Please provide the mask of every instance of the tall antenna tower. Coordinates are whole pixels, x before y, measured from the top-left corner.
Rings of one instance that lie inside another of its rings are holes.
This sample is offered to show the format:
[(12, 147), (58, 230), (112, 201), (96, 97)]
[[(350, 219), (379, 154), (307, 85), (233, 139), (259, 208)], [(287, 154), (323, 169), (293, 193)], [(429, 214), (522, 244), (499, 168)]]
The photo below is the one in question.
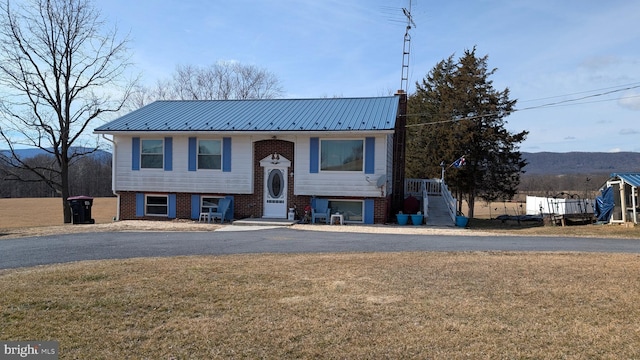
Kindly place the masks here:
[(408, 91), (409, 67), (410, 54), (411, 42), (411, 36), (409, 32), (412, 28), (416, 26), (411, 13), (412, 4), (412, 0), (409, 0), (409, 4), (408, 8), (402, 8), (403, 13), (407, 20), (406, 31), (405, 31), (403, 47), (403, 56), (402, 63), (401, 82), (400, 89), (407, 93)]

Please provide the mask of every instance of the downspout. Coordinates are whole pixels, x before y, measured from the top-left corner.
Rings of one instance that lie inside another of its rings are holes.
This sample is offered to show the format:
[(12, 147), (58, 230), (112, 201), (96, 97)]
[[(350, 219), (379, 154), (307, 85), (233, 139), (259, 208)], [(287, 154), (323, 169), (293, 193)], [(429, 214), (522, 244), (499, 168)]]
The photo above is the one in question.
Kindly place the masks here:
[(621, 205), (622, 219), (622, 223), (626, 223), (626, 216), (627, 208), (626, 210), (627, 204), (626, 205), (625, 191), (626, 183), (623, 179), (620, 185), (619, 194), (620, 192)]
[(112, 193), (116, 196), (117, 200), (116, 205), (117, 207), (116, 212), (115, 221), (120, 221), (120, 195), (116, 191), (116, 178), (115, 174), (117, 161), (116, 160), (117, 149), (116, 142), (106, 137), (105, 134), (102, 134), (102, 138), (112, 143), (112, 150), (113, 148), (112, 155)]
[(632, 206), (633, 212), (632, 212), (634, 224), (638, 225), (637, 209), (638, 203), (637, 205), (638, 188), (634, 186), (631, 187)]

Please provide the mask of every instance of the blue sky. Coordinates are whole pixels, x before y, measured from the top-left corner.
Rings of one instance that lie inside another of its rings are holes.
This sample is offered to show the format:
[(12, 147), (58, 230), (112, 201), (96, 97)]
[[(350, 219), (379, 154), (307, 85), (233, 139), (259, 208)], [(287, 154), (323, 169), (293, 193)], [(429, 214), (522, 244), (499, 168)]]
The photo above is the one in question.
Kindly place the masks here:
[[(518, 111), (507, 118), (507, 128), (514, 132), (528, 129), (531, 133), (520, 149), (527, 152), (610, 151), (640, 151), (640, 6), (640, 2), (624, 0), (508, 0), (440, 1), (412, 0), (412, 12), (416, 27), (411, 30), (411, 52), (409, 66), (409, 93), (416, 82), (422, 80), (438, 61), (476, 46), (478, 56), (489, 55), (489, 67), (498, 69), (492, 79), (496, 89), (510, 88), (512, 99), (518, 99)], [(109, 23), (117, 24), (120, 32), (130, 34), (132, 59), (148, 85), (172, 74), (178, 64), (209, 65), (219, 61), (233, 61), (266, 68), (280, 79), (287, 98), (332, 97), (363, 97), (389, 95), (400, 87), (403, 41), (406, 23), (402, 10), (409, 7), (409, 0), (238, 0), (230, 1), (208, 0), (111, 0), (96, 3)], [(564, 101), (560, 106), (526, 109)]]

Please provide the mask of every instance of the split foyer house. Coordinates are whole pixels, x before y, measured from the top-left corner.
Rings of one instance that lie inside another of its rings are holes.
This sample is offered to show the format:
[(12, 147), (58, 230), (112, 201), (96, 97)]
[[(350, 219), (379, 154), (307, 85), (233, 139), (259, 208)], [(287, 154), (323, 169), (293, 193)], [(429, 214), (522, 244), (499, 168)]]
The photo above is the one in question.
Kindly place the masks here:
[(403, 161), (394, 161), (394, 139), (402, 95), (383, 97), (361, 98), (276, 99), (191, 101), (156, 101), (95, 129), (95, 133), (110, 135), (113, 143), (113, 191), (118, 197), (118, 216), (119, 220), (173, 218), (196, 219), (223, 198), (231, 200), (227, 218), (286, 218), (290, 208), (297, 208), (299, 213), (318, 199), (327, 199), (332, 213), (340, 212), (348, 223), (380, 223), (386, 221), (390, 209), (395, 165), (404, 166)]

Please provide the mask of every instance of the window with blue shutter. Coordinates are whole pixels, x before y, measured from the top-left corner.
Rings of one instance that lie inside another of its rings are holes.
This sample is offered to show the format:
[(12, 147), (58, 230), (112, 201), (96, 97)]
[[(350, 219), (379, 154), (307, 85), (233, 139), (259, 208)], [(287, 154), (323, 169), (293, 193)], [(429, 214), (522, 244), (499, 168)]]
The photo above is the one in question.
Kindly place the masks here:
[(375, 137), (367, 137), (365, 140), (365, 174), (375, 174)]
[(191, 194), (191, 219), (199, 219), (200, 214), (201, 212), (200, 195), (195, 194)]
[(164, 170), (167, 171), (172, 171), (172, 138), (170, 137), (165, 137), (164, 140)]
[(139, 217), (143, 217), (145, 214), (145, 195), (142, 193), (136, 193), (136, 216)]
[(222, 153), (223, 157), (222, 171), (225, 172), (231, 172), (231, 156), (232, 152), (231, 147), (231, 138), (227, 137), (223, 138), (223, 149)]
[(189, 137), (188, 142), (188, 171), (196, 171), (197, 161), (197, 138), (193, 137)]
[(364, 223), (367, 224), (373, 224), (374, 222), (375, 209), (374, 204), (374, 200), (372, 199), (365, 199), (364, 204)]
[(309, 168), (310, 173), (318, 173), (319, 167), (319, 138), (315, 137), (311, 137), (313, 138), (310, 138), (310, 170)]
[(168, 218), (173, 219), (177, 218), (176, 214), (177, 210), (177, 200), (176, 194), (169, 194), (168, 197), (168, 205), (167, 214)]
[(138, 137), (133, 137), (132, 140), (132, 170), (140, 170), (140, 138)]

